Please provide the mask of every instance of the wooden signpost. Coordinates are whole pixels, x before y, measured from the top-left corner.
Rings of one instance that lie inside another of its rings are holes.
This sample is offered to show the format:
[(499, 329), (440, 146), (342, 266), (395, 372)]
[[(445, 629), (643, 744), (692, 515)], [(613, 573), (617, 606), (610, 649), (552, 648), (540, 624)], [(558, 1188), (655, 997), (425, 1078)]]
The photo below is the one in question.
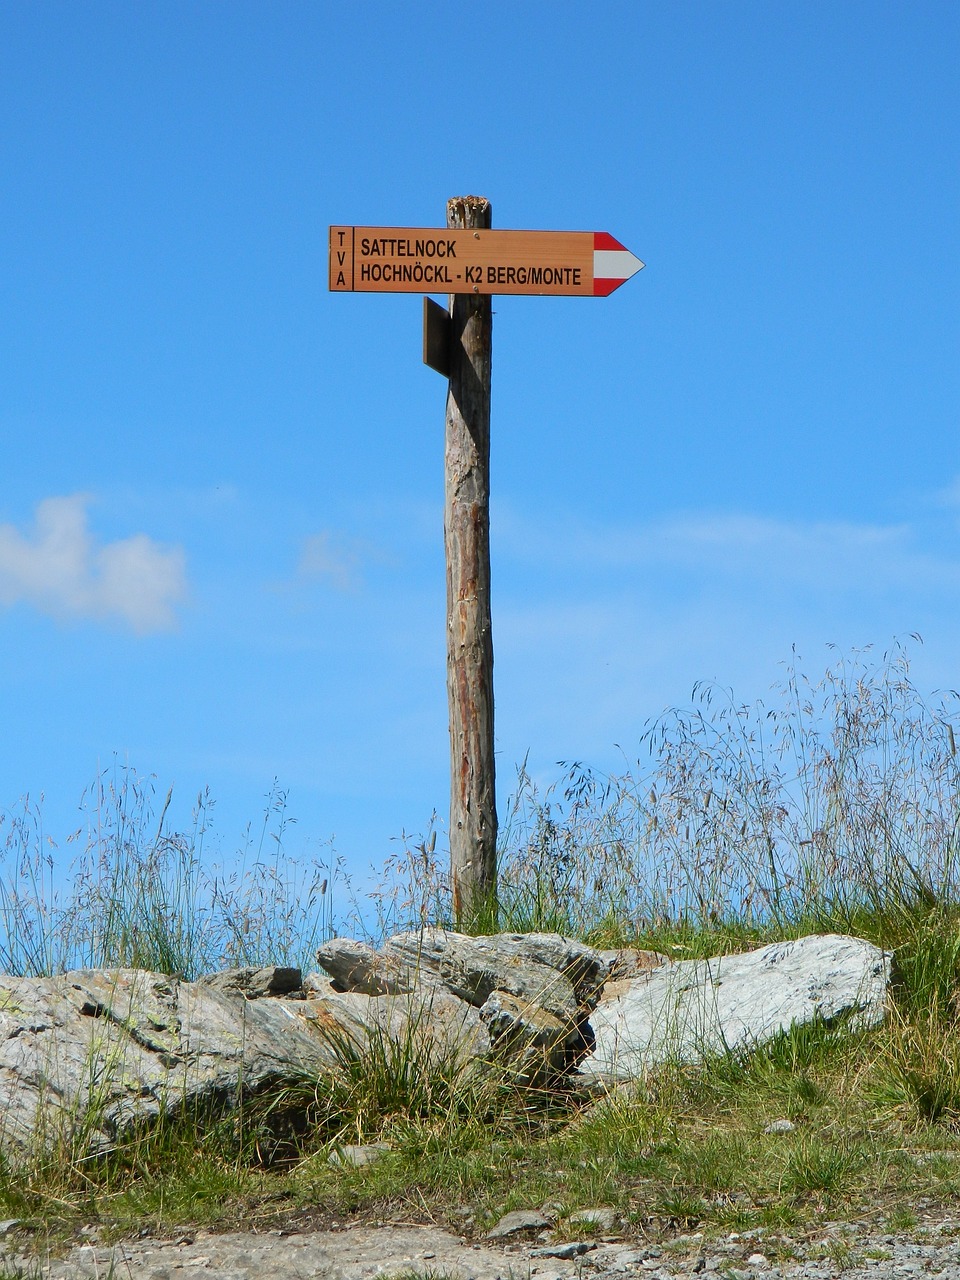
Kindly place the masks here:
[(460, 926), (495, 921), (497, 819), (495, 801), (492, 628), (490, 602), (489, 483), (492, 293), (553, 296), (607, 296), (645, 265), (607, 232), (492, 231), (490, 202), (481, 197), (465, 196), (447, 201), (447, 229), (331, 226), (329, 234), (329, 289), (334, 292), (449, 293), (448, 310), (424, 297), (424, 362), (448, 379), (445, 431), (445, 483), (444, 528), (447, 593), (447, 674), (451, 759), (450, 859), (454, 915)]

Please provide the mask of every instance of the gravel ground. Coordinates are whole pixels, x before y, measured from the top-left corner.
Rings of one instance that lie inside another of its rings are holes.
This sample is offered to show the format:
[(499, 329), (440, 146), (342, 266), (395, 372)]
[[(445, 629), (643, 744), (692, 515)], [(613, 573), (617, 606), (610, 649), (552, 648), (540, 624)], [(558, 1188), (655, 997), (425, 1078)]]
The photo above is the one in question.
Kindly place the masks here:
[(338, 1230), (297, 1230), (218, 1234), (199, 1230), (166, 1239), (149, 1237), (109, 1246), (99, 1244), (94, 1237), (59, 1257), (43, 1259), (25, 1254), (13, 1226), (0, 1243), (0, 1261), (7, 1266), (6, 1274), (57, 1280), (123, 1280), (169, 1280), (204, 1274), (230, 1280), (306, 1280), (311, 1277), (350, 1280), (400, 1273), (471, 1280), (624, 1280), (634, 1276), (660, 1280), (718, 1276), (736, 1280), (777, 1280), (794, 1277), (810, 1280), (909, 1280), (915, 1276), (960, 1277), (960, 1218), (923, 1225), (908, 1233), (893, 1235), (864, 1224), (825, 1223), (822, 1235), (802, 1240), (757, 1231), (707, 1240), (691, 1234), (661, 1245), (611, 1237), (581, 1245), (545, 1234), (522, 1243), (471, 1242), (438, 1227), (397, 1224), (351, 1227)]

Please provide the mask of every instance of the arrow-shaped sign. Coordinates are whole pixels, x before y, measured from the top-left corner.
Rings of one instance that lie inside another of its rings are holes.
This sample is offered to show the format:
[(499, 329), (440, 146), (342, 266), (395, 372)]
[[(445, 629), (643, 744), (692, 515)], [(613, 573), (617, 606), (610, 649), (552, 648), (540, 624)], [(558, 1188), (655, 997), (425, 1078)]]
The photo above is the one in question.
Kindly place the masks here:
[(571, 232), (330, 226), (329, 286), (332, 291), (369, 291), (376, 292), (607, 296), (643, 267), (644, 263), (606, 232)]
[(644, 267), (644, 263), (612, 236), (604, 232), (598, 232), (593, 234), (593, 293), (597, 296), (607, 296)]

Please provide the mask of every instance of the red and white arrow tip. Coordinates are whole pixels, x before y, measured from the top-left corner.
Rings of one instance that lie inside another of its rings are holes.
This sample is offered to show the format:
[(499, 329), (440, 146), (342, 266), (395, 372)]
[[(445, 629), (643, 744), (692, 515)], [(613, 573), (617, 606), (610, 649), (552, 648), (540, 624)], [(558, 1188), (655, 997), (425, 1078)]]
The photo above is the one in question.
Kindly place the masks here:
[(606, 232), (595, 232), (594, 237), (594, 287), (593, 291), (595, 296), (607, 296), (646, 265), (618, 241)]

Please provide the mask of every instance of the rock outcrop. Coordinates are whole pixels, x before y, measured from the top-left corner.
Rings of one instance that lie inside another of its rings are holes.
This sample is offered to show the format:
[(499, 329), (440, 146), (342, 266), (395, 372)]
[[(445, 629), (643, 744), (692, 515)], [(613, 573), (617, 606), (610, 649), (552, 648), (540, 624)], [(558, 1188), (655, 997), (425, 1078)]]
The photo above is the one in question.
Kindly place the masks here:
[(594, 1044), (588, 1016), (597, 1003), (611, 965), (597, 950), (554, 934), (505, 934), (475, 938), (440, 929), (426, 929), (421, 932), (396, 934), (378, 951), (354, 942), (335, 940), (320, 948), (317, 958), (337, 989), (372, 997), (442, 990), (476, 1009), (488, 1042), (477, 1046), (483, 1053), (511, 1063), (520, 1074), (541, 1081), (569, 1072)]
[(299, 1079), (330, 1069), (335, 1058), (321, 1038), (311, 1035), (280, 999), (252, 999), (209, 982), (186, 983), (164, 975), (137, 970), (75, 971), (46, 979), (0, 978), (0, 1147), (6, 1151), (30, 1151), (79, 1138), (90, 1151), (103, 1151), (132, 1128), (202, 1102), (203, 1108), (225, 1110), (234, 1103), (241, 1088), (253, 1092), (290, 1083), (294, 1062)]
[(325, 944), (317, 957), (325, 972), (306, 976), (291, 968), (235, 969), (191, 982), (140, 970), (77, 971), (39, 980), (0, 976), (0, 1151), (12, 1157), (66, 1140), (90, 1153), (101, 1152), (165, 1113), (224, 1114), (243, 1096), (292, 1089), (331, 1071), (378, 1039), (450, 1059), (465, 1071), (504, 1066), (519, 1079), (541, 1084), (567, 1079), (621, 1081), (671, 1058), (688, 1060), (705, 1051), (748, 1048), (797, 1021), (854, 1017), (871, 1024), (882, 1019), (890, 957), (858, 939), (834, 937), (809, 938), (709, 961), (666, 962), (654, 953), (602, 952), (553, 934), (500, 935), (478, 939), (433, 929), (394, 936), (378, 950), (344, 939)]
[(794, 1025), (817, 1020), (830, 1023), (849, 1018), (861, 1025), (874, 1025), (883, 1018), (890, 973), (890, 956), (866, 941), (845, 936), (825, 935), (772, 944), (752, 952), (662, 966), (623, 982), (611, 984), (591, 1017), (595, 1047), (579, 1066), (583, 1075), (608, 1080), (629, 1080), (666, 1061), (692, 1062), (710, 1053), (747, 1051)]

